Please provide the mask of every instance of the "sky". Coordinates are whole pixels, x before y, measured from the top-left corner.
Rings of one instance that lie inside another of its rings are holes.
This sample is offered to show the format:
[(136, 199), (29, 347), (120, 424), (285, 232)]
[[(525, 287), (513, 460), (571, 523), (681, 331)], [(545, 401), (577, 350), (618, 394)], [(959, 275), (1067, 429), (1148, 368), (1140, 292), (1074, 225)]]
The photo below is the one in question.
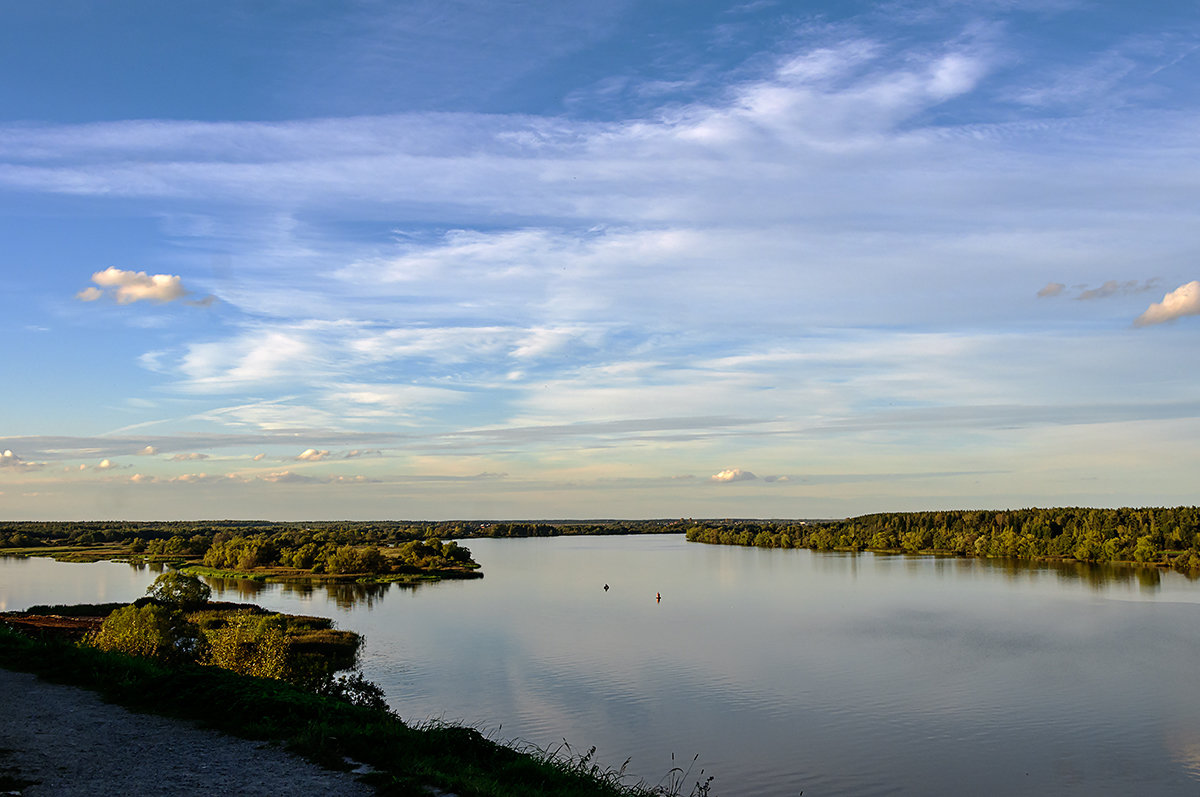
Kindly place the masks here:
[(724, 517), (815, 518), (922, 509), (1195, 504), (1200, 477), (1200, 262), (1200, 4), (1072, 0), (880, 0), (876, 2), (475, 0), (318, 2), (0, 0), (0, 326), (4, 338), (0, 420), (0, 519), (395, 519)]

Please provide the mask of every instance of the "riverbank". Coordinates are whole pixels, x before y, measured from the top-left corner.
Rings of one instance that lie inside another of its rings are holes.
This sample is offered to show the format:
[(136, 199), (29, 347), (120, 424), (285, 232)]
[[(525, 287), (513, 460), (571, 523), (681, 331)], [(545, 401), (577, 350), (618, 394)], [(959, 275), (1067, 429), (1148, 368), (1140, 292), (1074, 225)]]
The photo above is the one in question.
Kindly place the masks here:
[[(397, 795), (457, 794), (463, 797), (556, 796), (650, 797), (668, 792), (623, 784), (617, 774), (590, 765), (588, 758), (566, 758), (534, 750), (517, 750), (494, 742), (472, 728), (449, 725), (408, 726), (390, 711), (363, 707), (308, 692), (280, 681), (245, 676), (217, 668), (192, 665), (169, 666), (154, 660), (111, 653), (73, 644), (52, 633), (31, 636), (0, 626), (0, 668), (36, 674), (48, 680), (99, 692), (104, 699), (136, 711), (161, 715), (171, 722), (190, 721), (214, 732), (270, 743), (328, 768), (345, 769), (347, 758), (372, 769), (361, 778), (379, 793)], [(45, 715), (28, 715), (20, 731), (6, 735), (9, 761), (0, 759), (0, 770), (11, 766), (17, 785), (47, 767), (60, 767), (58, 747), (72, 745), (70, 694), (62, 709)], [(160, 731), (136, 732), (125, 741), (133, 752), (132, 765), (153, 771), (159, 770), (154, 750), (138, 753), (152, 738), (170, 746), (176, 723)], [(19, 791), (23, 794), (189, 793), (161, 779), (153, 787), (90, 791)], [(188, 744), (192, 769), (211, 790), (216, 783), (226, 790), (225, 782), (200, 771), (209, 758), (205, 747)], [(248, 788), (240, 793), (291, 793), (287, 775), (263, 788)], [(10, 690), (0, 690), (7, 717), (20, 713), (8, 705)], [(362, 793), (307, 787), (294, 793)], [(18, 763), (36, 767), (26, 775)]]

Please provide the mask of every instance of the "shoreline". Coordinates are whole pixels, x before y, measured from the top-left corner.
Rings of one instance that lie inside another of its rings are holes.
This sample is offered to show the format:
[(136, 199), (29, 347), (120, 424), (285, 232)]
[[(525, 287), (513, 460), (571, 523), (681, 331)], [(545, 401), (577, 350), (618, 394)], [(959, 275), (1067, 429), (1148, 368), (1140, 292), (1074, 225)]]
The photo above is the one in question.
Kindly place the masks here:
[[(352, 704), (272, 679), (243, 675), (216, 667), (193, 664), (169, 665), (161, 661), (74, 645), (55, 633), (27, 635), (0, 623), (0, 672), (25, 673), (28, 683), (45, 683), (86, 692), (105, 709), (120, 708), (167, 722), (166, 731), (144, 731), (126, 739), (126, 747), (140, 751), (146, 738), (172, 743), (174, 728), (188, 727), (258, 748), (287, 749), (289, 756), (302, 756), (311, 765), (339, 771), (358, 764), (361, 784), (391, 795), (461, 795), (471, 797), (679, 797), (678, 792), (627, 781), (620, 772), (593, 767), (586, 757), (500, 743), (467, 726), (430, 723), (409, 726), (389, 709)], [(8, 689), (0, 688), (0, 715), (22, 718), (0, 736), (0, 776), (34, 778), (21, 773), (40, 760), (39, 744), (65, 750), (83, 749), (70, 726), (70, 705), (46, 716), (17, 711)], [(205, 774), (202, 790), (190, 791), (165, 782), (156, 774), (149, 787), (115, 787), (110, 791), (89, 787), (21, 791), (17, 794), (211, 794), (213, 784)], [(281, 780), (231, 793), (250, 794), (367, 794), (371, 791), (305, 786), (295, 791), (280, 791), (279, 784), (291, 782), (286, 774)], [(188, 746), (187, 767), (192, 770), (208, 762), (207, 747)], [(122, 760), (157, 773), (154, 754)], [(105, 783), (107, 775), (97, 775), (96, 782)]]

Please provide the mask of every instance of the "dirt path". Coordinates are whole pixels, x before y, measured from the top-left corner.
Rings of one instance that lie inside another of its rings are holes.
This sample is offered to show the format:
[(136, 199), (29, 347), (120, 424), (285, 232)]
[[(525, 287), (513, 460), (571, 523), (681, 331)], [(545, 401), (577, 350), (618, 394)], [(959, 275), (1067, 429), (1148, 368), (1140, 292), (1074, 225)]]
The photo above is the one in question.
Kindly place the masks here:
[(103, 702), (94, 692), (45, 682), (33, 675), (0, 669), (0, 772), (37, 782), (17, 792), (25, 797), (44, 795), (194, 795), (219, 793), (225, 795), (370, 795), (373, 791), (347, 774), (330, 772), (293, 755), (260, 743), (231, 737), (178, 720), (137, 713)]

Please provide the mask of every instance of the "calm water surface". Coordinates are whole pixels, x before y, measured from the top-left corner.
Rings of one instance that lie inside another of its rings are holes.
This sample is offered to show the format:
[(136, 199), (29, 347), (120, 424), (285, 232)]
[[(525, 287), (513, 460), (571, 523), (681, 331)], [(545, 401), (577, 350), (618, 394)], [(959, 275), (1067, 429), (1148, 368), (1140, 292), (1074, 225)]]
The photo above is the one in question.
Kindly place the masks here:
[[(1200, 585), (1171, 572), (1025, 566), (975, 560), (830, 554), (689, 544), (673, 536), (466, 541), (486, 573), (485, 579), (409, 588), (298, 589), (244, 582), (218, 582), (223, 599), (244, 598), (281, 611), (327, 615), (368, 637), (363, 667), (406, 720), (437, 718), (473, 724), (495, 736), (549, 746), (567, 740), (578, 752), (596, 744), (600, 760), (618, 766), (631, 755), (630, 771), (654, 783), (673, 765), (700, 756), (692, 775), (715, 774), (714, 791), (723, 795), (1027, 794), (1170, 795), (1200, 793), (1200, 690), (1194, 688), (1200, 653)], [(0, 609), (19, 609), (34, 603), (133, 599), (155, 575), (116, 564), (83, 565), (0, 558)]]

